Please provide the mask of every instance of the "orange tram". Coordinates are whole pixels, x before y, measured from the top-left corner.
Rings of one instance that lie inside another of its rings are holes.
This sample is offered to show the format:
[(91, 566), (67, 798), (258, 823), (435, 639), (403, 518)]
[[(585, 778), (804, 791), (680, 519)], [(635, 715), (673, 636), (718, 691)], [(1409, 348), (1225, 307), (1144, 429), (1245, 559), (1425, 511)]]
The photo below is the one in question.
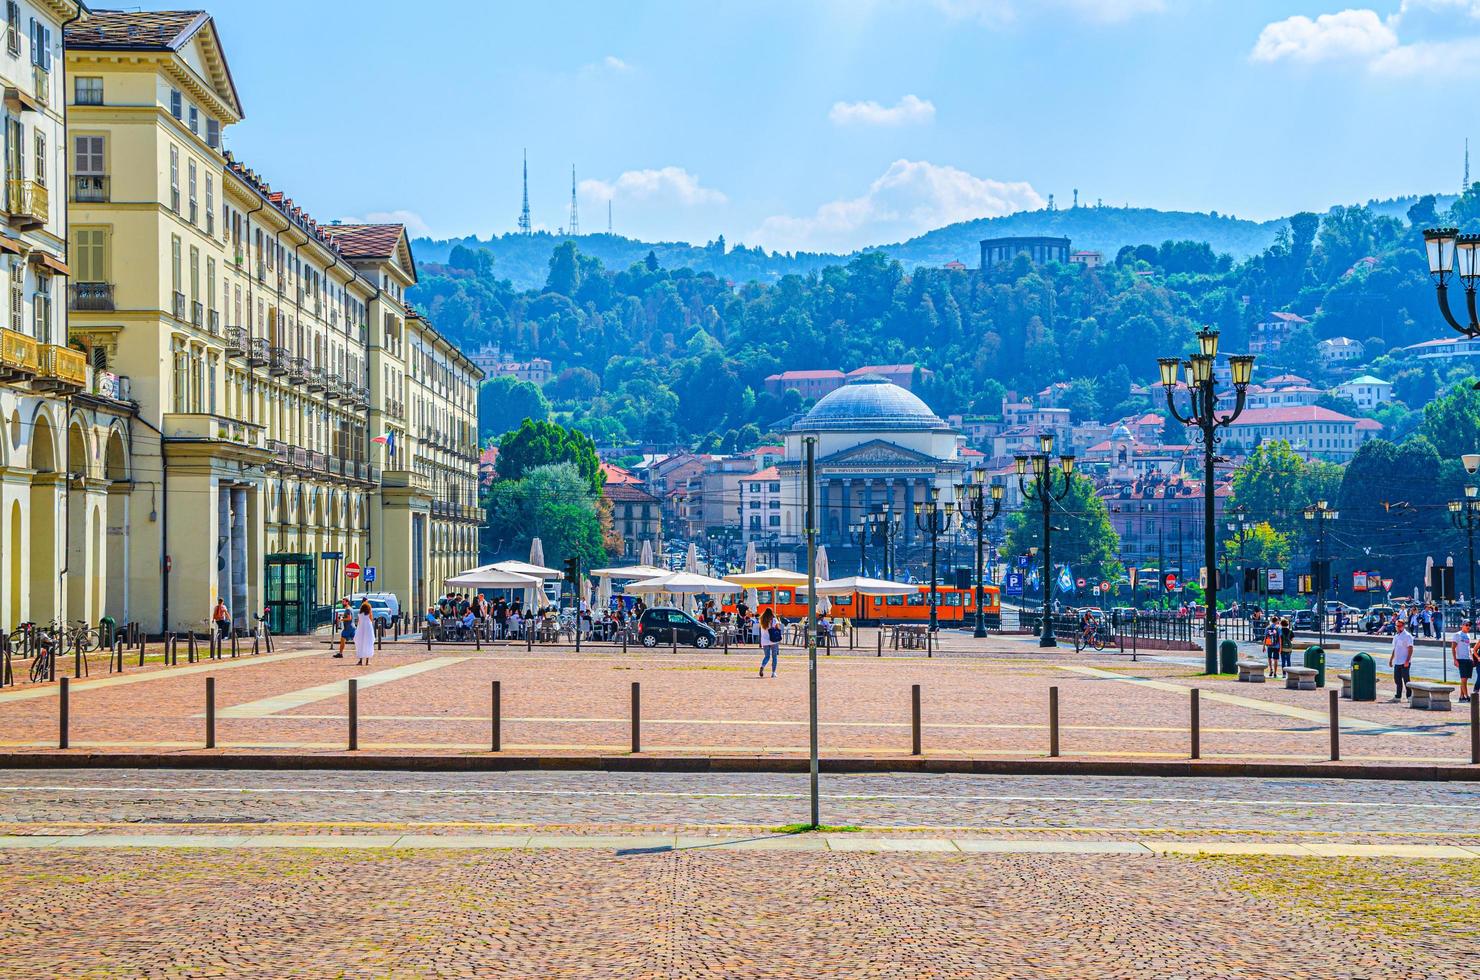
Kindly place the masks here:
[[(927, 623), (929, 619), (930, 586), (922, 585), (912, 594), (880, 597), (852, 594), (828, 596), (831, 606), (828, 617), (864, 623)], [(789, 622), (804, 619), (807, 614), (807, 594), (805, 589), (779, 588), (756, 588), (757, 612), (769, 607)], [(974, 625), (976, 612), (972, 589), (938, 586), (938, 623)], [(987, 627), (1001, 628), (1000, 592), (997, 586), (983, 586), (984, 618)], [(735, 610), (734, 602), (726, 602), (724, 609), (730, 612)]]

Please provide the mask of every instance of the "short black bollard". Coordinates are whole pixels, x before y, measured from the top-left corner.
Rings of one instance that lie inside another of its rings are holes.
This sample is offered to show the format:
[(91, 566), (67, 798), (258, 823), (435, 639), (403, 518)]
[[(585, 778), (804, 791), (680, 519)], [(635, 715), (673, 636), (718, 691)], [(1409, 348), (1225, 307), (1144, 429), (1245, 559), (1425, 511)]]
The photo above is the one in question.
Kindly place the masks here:
[(622, 630), (622, 647), (624, 655), (628, 650), (628, 635), (625, 629)]
[(501, 752), (501, 682), (493, 680), (491, 694), (491, 752)]
[(640, 682), (632, 682), (631, 687), (631, 752), (637, 754), (641, 752), (640, 727)]
[(215, 677), (207, 677), (205, 681), (206, 699), (205, 726), (206, 724), (205, 749), (215, 749), (216, 740)]
[(69, 678), (61, 677), (59, 687), (59, 730), (58, 749), (69, 749)]
[(1470, 707), (1470, 731), (1471, 765), (1480, 765), (1480, 692), (1472, 692)]
[(927, 627), (926, 633), (927, 637), (927, 658), (932, 658), (933, 656), (934, 632)]
[(138, 667), (143, 667), (145, 663), (146, 653), (146, 647), (147, 641), (141, 637), (139, 645), (138, 662)]
[(383, 644), (385, 629), (383, 621), (375, 623), (376, 649), (379, 650), (383, 648)]
[(1340, 748), (1339, 741), (1340, 737), (1339, 720), (1339, 691), (1332, 689), (1329, 693), (1330, 758), (1332, 762), (1340, 761)]
[(876, 657), (882, 658), (882, 638), (883, 632), (881, 626), (876, 633)]
[(356, 679), (349, 679), (348, 684), (348, 749), (355, 752), (358, 748), (358, 687)]
[(239, 634), (234, 627), (231, 633), (231, 657), (236, 660), (240, 655), (239, 647)]
[(912, 755), (922, 755), (921, 722), (921, 688), (920, 684), (913, 684), (911, 693), (912, 703)]
[(1190, 721), (1190, 758), (1196, 760), (1200, 758), (1200, 690), (1195, 688), (1191, 690)]
[(527, 652), (532, 652), (532, 643), (534, 630), (527, 622), (523, 628), (526, 635)]
[(475, 646), (475, 650), (481, 652), (481, 631), (476, 623), (475, 624), (473, 631)]
[(428, 652), (430, 652), (432, 647), (432, 634), (431, 623), (426, 623), (423, 630)]
[(729, 633), (727, 629), (721, 633), (722, 641), (723, 653), (728, 656), (728, 637)]
[(1059, 690), (1057, 686), (1052, 686), (1049, 690), (1050, 757), (1058, 757), (1060, 753), (1059, 722)]
[(191, 629), (188, 635), (187, 652), (187, 657), (188, 663), (193, 664), (197, 661), (197, 645), (196, 636)]
[(676, 627), (670, 627), (671, 647), (671, 652), (676, 654)]

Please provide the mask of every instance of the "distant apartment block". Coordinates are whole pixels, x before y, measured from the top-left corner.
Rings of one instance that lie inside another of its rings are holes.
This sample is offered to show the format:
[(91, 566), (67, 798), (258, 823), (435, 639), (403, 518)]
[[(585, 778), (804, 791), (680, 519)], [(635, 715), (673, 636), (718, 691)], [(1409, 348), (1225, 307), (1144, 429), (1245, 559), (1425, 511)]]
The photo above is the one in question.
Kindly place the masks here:
[(1051, 262), (1070, 263), (1071, 243), (1068, 237), (1026, 236), (989, 239), (980, 241), (981, 257), (981, 269), (987, 270), (1012, 261), (1020, 254), (1026, 255), (1034, 264), (1041, 265)]
[(1360, 362), (1366, 356), (1365, 345), (1361, 342), (1349, 337), (1336, 337), (1320, 341), (1317, 346), (1323, 365), (1330, 366)]
[(499, 348), (485, 345), (479, 352), (470, 356), (470, 360), (484, 372), (485, 380), (497, 377), (508, 376), (540, 386), (544, 385), (552, 376), (552, 362), (542, 358), (532, 358), (527, 361), (517, 361), (507, 358)]
[(1379, 435), (1384, 427), (1373, 419), (1354, 418), (1332, 410), (1312, 405), (1300, 407), (1248, 409), (1229, 427), (1228, 444), (1231, 450), (1250, 451), (1263, 442), (1286, 440), (1296, 452), (1308, 458), (1319, 458), (1337, 462), (1348, 462), (1362, 443)]
[(1249, 352), (1257, 355), (1278, 352), (1296, 327), (1308, 325), (1309, 321), (1297, 314), (1286, 312), (1271, 313), (1268, 320), (1254, 325), (1249, 344)]

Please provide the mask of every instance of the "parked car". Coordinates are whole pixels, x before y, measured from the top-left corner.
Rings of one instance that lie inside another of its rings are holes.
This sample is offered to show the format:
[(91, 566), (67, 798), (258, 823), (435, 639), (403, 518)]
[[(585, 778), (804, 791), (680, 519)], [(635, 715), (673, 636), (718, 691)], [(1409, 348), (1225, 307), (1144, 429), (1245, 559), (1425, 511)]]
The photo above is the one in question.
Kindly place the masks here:
[(1137, 611), (1132, 607), (1114, 607), (1111, 611), (1111, 622), (1117, 626), (1133, 623), (1136, 619), (1137, 615)]
[(1318, 628), (1318, 618), (1315, 610), (1303, 609), (1294, 611), (1291, 617), (1291, 624), (1294, 629), (1301, 630), (1313, 630)]
[(379, 626), (389, 628), (399, 612), (399, 604), (397, 598), (391, 593), (358, 593), (346, 596), (350, 603), (352, 610), (357, 611), (362, 601), (368, 601), (371, 606), (371, 613), (373, 621)]
[(639, 620), (637, 627), (639, 640), (646, 647), (650, 648), (673, 642), (706, 650), (717, 642), (717, 633), (710, 627), (697, 621), (680, 609), (666, 607), (647, 608)]

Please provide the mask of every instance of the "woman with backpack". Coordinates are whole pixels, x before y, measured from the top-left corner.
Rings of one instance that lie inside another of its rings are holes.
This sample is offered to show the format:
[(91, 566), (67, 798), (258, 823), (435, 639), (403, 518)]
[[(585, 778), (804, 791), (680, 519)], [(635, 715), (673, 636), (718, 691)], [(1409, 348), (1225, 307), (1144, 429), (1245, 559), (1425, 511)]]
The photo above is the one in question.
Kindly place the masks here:
[(771, 664), (771, 676), (775, 677), (777, 667), (779, 663), (779, 649), (784, 632), (781, 619), (768, 607), (762, 613), (760, 622), (761, 628), (760, 638), (763, 655), (758, 676), (764, 676), (767, 663)]

